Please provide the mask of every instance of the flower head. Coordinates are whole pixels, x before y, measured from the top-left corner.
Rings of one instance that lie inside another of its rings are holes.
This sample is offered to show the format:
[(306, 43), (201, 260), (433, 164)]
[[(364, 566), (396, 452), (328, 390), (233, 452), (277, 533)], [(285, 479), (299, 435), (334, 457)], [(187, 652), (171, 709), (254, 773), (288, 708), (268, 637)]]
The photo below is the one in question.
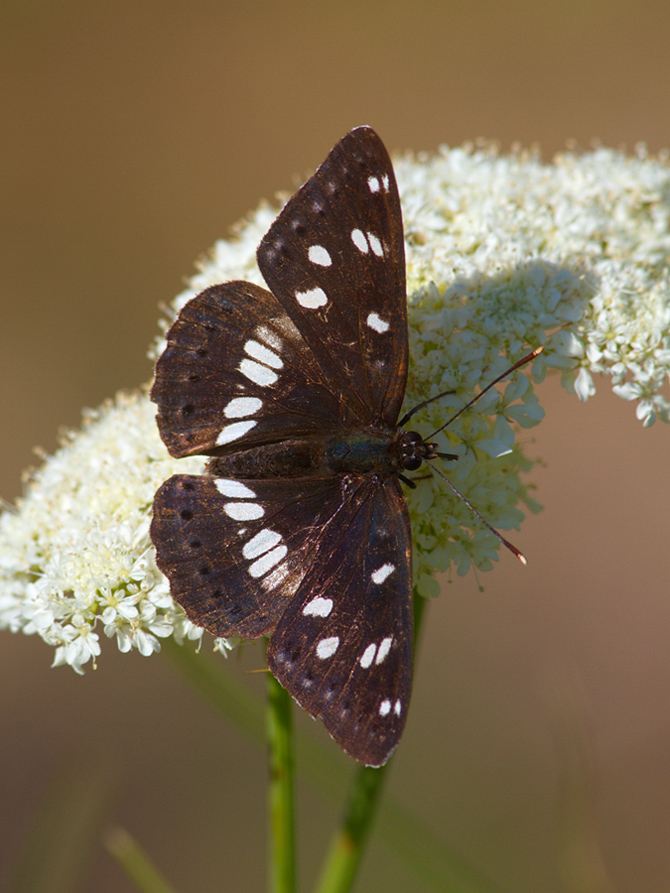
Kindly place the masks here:
[[(498, 156), (494, 151), (463, 148), (396, 160), (406, 237), (411, 363), (405, 409), (447, 390), (448, 394), (416, 414), (411, 423), (424, 437), (437, 430), (481, 389), (536, 345), (545, 351), (506, 387), (491, 390), (436, 437), (441, 451), (459, 456), (444, 466), (450, 479), (493, 526), (517, 529), (524, 515), (518, 504), (536, 508), (520, 476), (532, 467), (514, 433), (537, 424), (544, 415), (531, 381), (540, 382), (548, 369), (559, 369), (566, 387), (584, 401), (595, 392), (594, 373), (609, 374), (616, 394), (638, 403), (637, 414), (645, 425), (670, 420), (670, 405), (658, 392), (670, 369), (670, 171), (662, 161), (602, 149), (581, 155), (566, 154), (548, 166), (532, 155)], [(77, 671), (100, 654), (101, 637), (114, 639), (122, 652), (134, 648), (147, 655), (159, 650), (162, 636), (198, 639), (202, 634), (171, 599), (167, 582), (156, 567), (148, 531), (154, 490), (172, 473), (200, 473), (202, 459), (171, 460), (157, 433), (154, 408), (144, 391), (122, 396), (87, 416), (82, 431), (72, 434), (36, 473), (18, 507), (0, 516), (0, 626), (39, 635), (55, 648), (55, 664), (67, 663)], [(415, 583), (422, 595), (437, 593), (436, 571), (490, 568), (497, 556), (497, 542), (435, 474), (421, 480), (407, 496), (413, 523)], [(236, 239), (218, 242), (186, 291), (175, 300), (174, 313), (191, 297), (211, 284), (241, 278), (263, 284), (255, 262), (255, 250), (276, 212), (265, 204), (238, 228)]]

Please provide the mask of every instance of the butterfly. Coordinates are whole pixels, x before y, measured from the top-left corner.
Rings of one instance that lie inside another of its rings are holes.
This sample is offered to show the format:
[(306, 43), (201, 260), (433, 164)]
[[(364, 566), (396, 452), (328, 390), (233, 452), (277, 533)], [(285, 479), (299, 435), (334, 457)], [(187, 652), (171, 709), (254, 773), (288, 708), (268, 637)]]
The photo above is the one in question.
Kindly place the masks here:
[(172, 594), (192, 621), (216, 635), (249, 638), (270, 635), (266, 657), (270, 671), (304, 709), (318, 719), (347, 754), (369, 766), (384, 765), (398, 744), (407, 718), (412, 686), (413, 654), (412, 558), (410, 520), (401, 482), (426, 459), (436, 458), (436, 447), (398, 422), (408, 375), (408, 341), (404, 241), (400, 200), (391, 160), (380, 138), (370, 127), (358, 127), (342, 137), (316, 172), (287, 203), (260, 243), (256, 259), (269, 291), (249, 282), (233, 281), (210, 287), (186, 303), (167, 334), (167, 346), (158, 360), (150, 398), (158, 405), (157, 425), (172, 457), (200, 454), (210, 457), (204, 476), (174, 475), (158, 489), (154, 500), (151, 533), (158, 566), (168, 578)]

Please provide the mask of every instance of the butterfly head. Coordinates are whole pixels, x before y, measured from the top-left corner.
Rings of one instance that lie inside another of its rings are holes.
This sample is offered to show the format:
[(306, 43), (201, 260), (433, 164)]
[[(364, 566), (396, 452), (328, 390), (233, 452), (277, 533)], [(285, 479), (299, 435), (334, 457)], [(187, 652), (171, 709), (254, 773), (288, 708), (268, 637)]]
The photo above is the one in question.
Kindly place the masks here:
[(432, 460), (438, 457), (437, 444), (433, 442), (426, 442), (417, 431), (409, 431), (402, 433), (399, 443), (400, 451), (400, 464), (403, 470), (408, 471), (415, 471), (419, 469), (424, 461)]

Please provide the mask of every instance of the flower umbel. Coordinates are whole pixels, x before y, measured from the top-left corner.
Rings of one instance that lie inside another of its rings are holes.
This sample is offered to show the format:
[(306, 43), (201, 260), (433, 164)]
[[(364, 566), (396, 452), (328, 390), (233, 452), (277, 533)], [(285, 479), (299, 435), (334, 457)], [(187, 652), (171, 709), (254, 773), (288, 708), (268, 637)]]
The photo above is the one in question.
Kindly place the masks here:
[[(645, 426), (670, 419), (670, 403), (658, 392), (670, 371), (670, 171), (664, 160), (650, 160), (641, 149), (633, 158), (605, 149), (581, 155), (566, 154), (547, 166), (533, 155), (498, 156), (494, 151), (463, 148), (395, 160), (405, 225), (409, 304), (410, 370), (405, 409), (446, 390), (450, 393), (413, 416), (412, 427), (428, 437), (476, 393), (532, 348), (543, 344), (544, 353), (505, 388), (492, 390), (436, 437), (441, 451), (456, 454), (459, 461), (445, 463), (446, 474), (491, 524), (501, 529), (518, 528), (523, 516), (519, 503), (535, 508), (519, 475), (532, 467), (514, 433), (537, 424), (544, 415), (530, 380), (540, 382), (549, 368), (560, 370), (565, 387), (584, 401), (595, 392), (594, 373), (609, 374), (616, 394), (637, 402), (637, 414)], [(55, 648), (54, 664), (69, 664), (77, 671), (100, 654), (100, 633), (116, 640), (119, 650), (153, 654), (164, 636), (199, 639), (202, 634), (171, 600), (167, 582), (156, 566), (148, 529), (154, 491), (171, 473), (200, 473), (202, 459), (171, 460), (159, 437), (149, 396), (139, 390), (87, 414), (81, 432), (71, 434), (58, 452), (35, 473), (18, 507), (0, 516), (0, 627), (39, 635)], [(497, 542), (435, 475), (420, 480), (408, 497), (413, 524), (415, 582), (419, 592), (428, 596), (440, 591), (433, 573), (453, 567), (462, 575), (471, 567), (489, 570), (497, 556)], [(193, 295), (213, 283), (242, 278), (263, 284), (255, 262), (255, 249), (276, 213), (265, 205), (239, 227), (235, 240), (217, 242), (209, 259), (175, 303), (175, 312)]]
[[(69, 436), (64, 446), (37, 471), (16, 511), (5, 511), (0, 518), (0, 625), (40, 636), (57, 649), (53, 665), (68, 664), (80, 673), (83, 664), (100, 654), (100, 632), (115, 640), (122, 653), (136, 647), (144, 656), (159, 650), (159, 637), (201, 638), (202, 630), (192, 625), (171, 598), (167, 582), (155, 565), (149, 535), (149, 511), (156, 487), (179, 467), (167, 454), (155, 429), (153, 408), (145, 394), (119, 395), (116, 401), (87, 414), (82, 431)], [(186, 465), (198, 472), (203, 463), (189, 459)]]

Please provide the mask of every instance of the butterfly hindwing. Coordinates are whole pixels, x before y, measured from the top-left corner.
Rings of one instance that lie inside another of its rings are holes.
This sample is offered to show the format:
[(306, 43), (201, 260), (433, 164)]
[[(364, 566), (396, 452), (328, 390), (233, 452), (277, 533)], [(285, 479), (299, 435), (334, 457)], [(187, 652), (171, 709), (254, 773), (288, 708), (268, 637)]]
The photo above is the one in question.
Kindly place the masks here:
[(366, 493), (361, 487), (346, 486), (340, 477), (260, 480), (237, 480), (205, 476), (175, 475), (163, 484), (155, 496), (151, 533), (157, 555), (157, 564), (170, 580), (172, 594), (193, 621), (218, 636), (256, 637), (272, 631), (309, 571), (324, 562), (325, 557), (347, 529)]
[(167, 334), (167, 345), (157, 362), (151, 397), (158, 405), (157, 423), (164, 441), (173, 456), (207, 453), (220, 454), (241, 448), (321, 432), (336, 424), (340, 417), (340, 399), (327, 385), (304, 340), (271, 293), (251, 283), (238, 281), (211, 287), (187, 302)]
[(411, 541), (408, 511), (398, 480), (392, 479), (383, 484), (370, 477), (359, 484), (361, 496), (342, 520), (347, 522), (332, 531), (334, 538), (322, 560), (312, 565), (270, 639), (267, 654), (268, 665), (275, 676), (306, 711), (323, 720), (328, 731), (348, 754), (367, 765), (379, 766), (386, 761), (400, 739), (408, 710), (412, 682), (413, 616), (411, 600)]
[(408, 345), (403, 231), (400, 202), (392, 164), (383, 143), (372, 129), (360, 126), (345, 136), (306, 184), (289, 201), (257, 249), (258, 263), (266, 282), (302, 334), (328, 380), (338, 389), (362, 422), (382, 421), (395, 425), (405, 392), (408, 361)]

